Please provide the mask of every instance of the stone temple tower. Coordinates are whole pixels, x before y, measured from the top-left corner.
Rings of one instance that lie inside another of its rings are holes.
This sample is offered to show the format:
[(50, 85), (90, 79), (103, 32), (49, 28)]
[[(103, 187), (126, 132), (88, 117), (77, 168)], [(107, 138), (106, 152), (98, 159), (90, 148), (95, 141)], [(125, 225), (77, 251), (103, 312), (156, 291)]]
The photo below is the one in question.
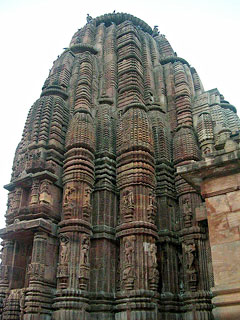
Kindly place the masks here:
[[(10, 191), (6, 216), (6, 228), (0, 230), (0, 235), (3, 240), (0, 288), (0, 311), (2, 320), (177, 320), (204, 320), (217, 319), (238, 319), (239, 303), (234, 295), (239, 294), (240, 261), (239, 206), (240, 194), (239, 157), (239, 136), (240, 122), (235, 109), (216, 89), (205, 91), (196, 70), (184, 59), (177, 56), (165, 36), (159, 33), (157, 27), (151, 28), (140, 19), (126, 13), (113, 13), (94, 18), (88, 17), (88, 23), (74, 34), (69, 46), (56, 60), (43, 86), (41, 96), (30, 109), (21, 140), (16, 150), (11, 181), (5, 188)], [(222, 197), (228, 197), (228, 208)]]

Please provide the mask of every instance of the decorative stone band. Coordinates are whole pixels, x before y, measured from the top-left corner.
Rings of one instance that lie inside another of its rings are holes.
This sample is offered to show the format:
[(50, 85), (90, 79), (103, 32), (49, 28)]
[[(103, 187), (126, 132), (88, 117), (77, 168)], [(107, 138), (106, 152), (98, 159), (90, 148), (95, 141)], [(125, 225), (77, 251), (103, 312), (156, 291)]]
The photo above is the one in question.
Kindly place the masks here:
[(134, 221), (127, 223), (123, 223), (116, 228), (116, 237), (118, 238), (130, 235), (137, 234), (145, 234), (150, 235), (157, 239), (158, 239), (157, 227), (152, 223), (141, 221)]
[(46, 96), (56, 95), (64, 99), (65, 100), (69, 99), (68, 98), (68, 94), (59, 86), (49, 86), (48, 88), (42, 91), (41, 96), (41, 97)]
[(89, 44), (85, 44), (81, 43), (82, 44), (77, 44), (70, 47), (70, 50), (75, 54), (77, 54), (82, 53), (87, 51), (95, 55), (98, 53), (98, 50), (93, 46)]
[(60, 232), (62, 233), (67, 232), (71, 232), (75, 231), (78, 232), (82, 232), (92, 235), (92, 228), (91, 223), (88, 222), (88, 221), (81, 219), (67, 219), (69, 220), (64, 220), (59, 223), (58, 226), (60, 228)]
[(160, 63), (163, 65), (169, 63), (180, 62), (184, 64), (187, 64), (190, 68), (190, 64), (184, 59), (179, 57), (173, 56), (169, 57), (168, 57), (164, 59), (160, 60)]
[(22, 232), (25, 232), (25, 236), (29, 233), (27, 232), (32, 233), (33, 230), (43, 231), (54, 236), (58, 235), (57, 234), (57, 225), (44, 219), (40, 218), (32, 220), (19, 222), (12, 224), (0, 230), (0, 234), (1, 238), (5, 239), (10, 238), (14, 234), (20, 233), (22, 237)]
[(14, 188), (19, 186), (24, 187), (30, 187), (32, 184), (32, 180), (37, 178), (40, 180), (48, 179), (56, 183), (58, 179), (58, 177), (54, 174), (46, 170), (39, 172), (33, 174), (33, 173), (26, 174), (25, 176), (14, 180), (15, 181), (11, 183), (4, 186), (5, 189), (9, 191), (15, 190), (14, 189)]

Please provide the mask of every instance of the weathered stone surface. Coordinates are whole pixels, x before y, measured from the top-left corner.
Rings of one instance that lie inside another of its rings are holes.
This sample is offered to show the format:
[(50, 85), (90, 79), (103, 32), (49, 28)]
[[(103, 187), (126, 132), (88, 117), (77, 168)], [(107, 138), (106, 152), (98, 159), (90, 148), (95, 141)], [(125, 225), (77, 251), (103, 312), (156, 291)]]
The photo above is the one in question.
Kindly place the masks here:
[(239, 120), (234, 106), (230, 105), (216, 89), (205, 91), (196, 70), (184, 59), (177, 56), (165, 36), (159, 32), (157, 25), (152, 29), (143, 21), (129, 14), (114, 13), (94, 18), (87, 16), (87, 24), (75, 33), (68, 48), (57, 58), (43, 86), (41, 96), (30, 109), (22, 137), (15, 154), (11, 182), (5, 186), (9, 191), (5, 228), (0, 231), (3, 240), (0, 288), (0, 307), (1, 319), (46, 320), (158, 320), (203, 320), (212, 319), (212, 295), (210, 288), (214, 287), (215, 319), (230, 319), (228, 305), (234, 302), (235, 308), (230, 315), (237, 315), (239, 296), (239, 265), (240, 181)]

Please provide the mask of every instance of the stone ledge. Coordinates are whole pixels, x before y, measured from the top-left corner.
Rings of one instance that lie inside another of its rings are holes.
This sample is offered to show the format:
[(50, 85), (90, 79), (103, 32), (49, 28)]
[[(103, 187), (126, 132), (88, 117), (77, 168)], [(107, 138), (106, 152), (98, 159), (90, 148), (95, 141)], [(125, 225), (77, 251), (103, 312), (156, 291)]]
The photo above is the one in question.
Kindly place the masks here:
[(57, 236), (57, 225), (53, 223), (42, 218), (38, 218), (40, 219), (36, 219), (27, 221), (27, 220), (16, 222), (6, 227), (7, 228), (0, 229), (0, 237), (4, 239), (11, 239), (12, 237), (16, 238), (18, 233), (21, 237), (25, 234), (26, 234), (38, 231), (42, 231), (48, 233), (52, 235)]
[(177, 167), (177, 173), (183, 178), (191, 185), (197, 190), (200, 191), (200, 186), (204, 179), (215, 178), (228, 175), (235, 173), (240, 173), (240, 149), (238, 149), (233, 151), (216, 156), (215, 158), (211, 157), (201, 161), (195, 161), (189, 164)]
[(93, 227), (93, 238), (96, 239), (104, 238), (110, 240), (114, 241), (116, 240), (115, 233), (115, 229), (106, 225), (96, 225), (94, 226)]
[(25, 187), (31, 186), (32, 182), (32, 180), (36, 178), (41, 179), (48, 179), (52, 181), (55, 184), (58, 179), (58, 177), (54, 174), (47, 170), (46, 170), (35, 173), (31, 173), (24, 175), (24, 176), (14, 180), (14, 181), (6, 185), (4, 185), (4, 187), (6, 190), (11, 191), (17, 186), (27, 186)]

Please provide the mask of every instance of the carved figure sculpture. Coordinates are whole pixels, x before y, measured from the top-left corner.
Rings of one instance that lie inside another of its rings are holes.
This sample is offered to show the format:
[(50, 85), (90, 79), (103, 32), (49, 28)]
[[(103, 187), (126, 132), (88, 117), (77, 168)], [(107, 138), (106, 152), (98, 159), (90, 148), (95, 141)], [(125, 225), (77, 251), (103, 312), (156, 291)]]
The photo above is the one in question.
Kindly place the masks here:
[(70, 205), (75, 199), (75, 195), (76, 189), (72, 187), (67, 187), (65, 191), (64, 200), (64, 205)]
[(84, 265), (87, 265), (88, 264), (89, 248), (89, 239), (87, 237), (83, 237), (81, 249), (80, 263)]
[(188, 244), (184, 246), (186, 257), (187, 264), (187, 268), (188, 270), (192, 270), (193, 269), (194, 255), (195, 249), (196, 251), (195, 243), (191, 243), (189, 244)]
[(183, 205), (183, 211), (184, 221), (186, 226), (190, 226), (193, 214), (192, 211), (189, 201), (189, 200), (187, 197), (185, 200), (184, 198)]
[(60, 240), (61, 245), (60, 250), (60, 264), (64, 264), (68, 262), (69, 256), (69, 241), (66, 237), (62, 237)]
[(125, 260), (126, 264), (132, 265), (133, 264), (133, 260), (134, 248), (132, 241), (128, 240), (126, 240), (125, 245), (124, 251), (125, 255)]

